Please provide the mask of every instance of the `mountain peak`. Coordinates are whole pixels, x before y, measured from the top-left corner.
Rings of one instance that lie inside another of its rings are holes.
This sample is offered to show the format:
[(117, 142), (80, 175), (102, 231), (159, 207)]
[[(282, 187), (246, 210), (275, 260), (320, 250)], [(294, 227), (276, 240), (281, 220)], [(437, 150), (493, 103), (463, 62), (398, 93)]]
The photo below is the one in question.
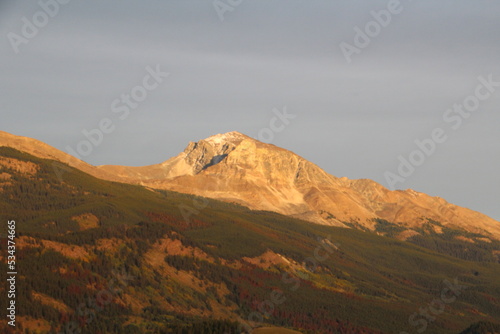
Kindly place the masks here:
[(213, 135), (203, 140), (206, 142), (208, 142), (215, 145), (222, 144), (229, 142), (236, 144), (246, 139), (252, 139), (252, 138), (248, 136), (236, 131), (231, 131), (233, 132), (229, 132), (220, 134)]
[(252, 209), (273, 211), (314, 222), (331, 225), (346, 226), (344, 222), (371, 229), (376, 228), (373, 219), (378, 218), (393, 223), (405, 222), (406, 226), (422, 227), (429, 218), (441, 224), (500, 239), (500, 223), (480, 213), (453, 205), (440, 198), (436, 198), (411, 190), (392, 191), (371, 180), (351, 180), (330, 175), (314, 164), (285, 149), (253, 139), (239, 132), (234, 131), (212, 136), (197, 142), (191, 142), (185, 150), (178, 155), (160, 164), (142, 167), (108, 166), (94, 167), (46, 144), (29, 138), (15, 136), (0, 131), (0, 146), (7, 146), (43, 158), (63, 162), (102, 179), (143, 185), (151, 188), (165, 189), (239, 203)]
[(235, 150), (238, 145), (245, 140), (250, 140), (254, 141), (253, 139), (243, 134), (235, 131), (214, 135), (197, 142), (190, 142), (184, 151), (184, 162), (190, 166), (190, 174), (196, 174), (209, 167), (217, 164), (226, 158), (231, 152)]

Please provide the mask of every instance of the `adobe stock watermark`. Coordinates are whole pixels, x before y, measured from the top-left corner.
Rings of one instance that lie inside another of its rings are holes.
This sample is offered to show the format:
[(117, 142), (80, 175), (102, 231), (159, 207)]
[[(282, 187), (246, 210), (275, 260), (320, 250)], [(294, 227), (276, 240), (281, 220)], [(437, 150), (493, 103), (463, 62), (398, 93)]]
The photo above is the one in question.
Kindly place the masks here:
[(220, 21), (223, 22), (225, 19), (224, 15), (228, 12), (232, 12), (234, 11), (236, 7), (240, 6), (243, 2), (245, 0), (214, 0), (212, 4), (218, 16)]
[[(141, 102), (145, 101), (149, 94), (160, 86), (170, 74), (161, 70), (160, 65), (156, 65), (156, 69), (148, 65), (145, 69), (147, 73), (143, 78), (140, 84), (132, 88), (128, 93), (124, 93), (118, 98), (112, 101), (110, 107), (111, 111), (120, 121), (124, 121), (131, 115), (131, 111), (139, 108)], [(117, 122), (108, 117), (104, 117), (97, 123), (96, 127), (89, 130), (84, 128), (81, 132), (85, 139), (80, 140), (75, 147), (68, 145), (66, 147), (66, 151), (70, 156), (66, 162), (69, 163), (72, 158), (83, 160), (82, 157), (88, 157), (93, 151), (97, 147), (101, 145), (106, 137), (115, 131)], [(70, 169), (60, 163), (54, 161), (53, 166), (59, 180), (62, 180), (62, 175)]]
[[(364, 28), (362, 29), (358, 26), (354, 27), (355, 35), (352, 44), (342, 41), (339, 45), (344, 57), (348, 63), (352, 63), (352, 58), (355, 54), (359, 55), (362, 51), (370, 45), (373, 39), (377, 38), (382, 33), (383, 29), (388, 27), (392, 21), (394, 16), (401, 14), (403, 12), (404, 8), (400, 0), (389, 0), (386, 6), (386, 8), (378, 11), (371, 11), (370, 13), (373, 19), (365, 24)], [(413, 0), (407, 0), (411, 2)]]
[[(398, 183), (403, 183), (415, 172), (417, 168), (423, 165), (427, 159), (433, 155), (437, 150), (439, 145), (445, 143), (448, 139), (447, 131), (442, 127), (436, 127), (431, 131), (429, 136), (421, 140), (417, 138), (414, 142), (417, 147), (405, 157), (401, 155), (398, 156), (399, 164), (395, 172), (387, 171), (384, 173), (384, 177), (390, 190), (395, 190)], [(500, 81), (494, 81), (493, 74), (490, 74), (486, 77), (480, 75), (477, 79), (479, 82), (473, 93), (468, 96), (460, 103), (456, 103), (444, 112), (442, 118), (444, 122), (450, 126), (452, 130), (456, 130), (460, 129), (464, 121), (472, 116), (472, 113), (478, 111), (482, 103), (492, 97), (500, 85)]]
[(183, 203), (178, 206), (179, 209), (186, 225), (186, 226), (190, 226), (192, 221), (191, 222), (191, 217), (194, 215), (199, 215), (201, 211), (205, 209), (209, 204), (209, 200), (207, 199), (208, 198), (195, 196), (192, 201), (192, 206)]
[(112, 277), (105, 288), (98, 291), (94, 298), (89, 297), (86, 301), (79, 304), (74, 314), (75, 319), (62, 325), (61, 329), (58, 334), (81, 334), (83, 328), (93, 322), (97, 318), (97, 313), (102, 311), (108, 305), (113, 302), (114, 299), (122, 293), (122, 291), (136, 278), (127, 272), (125, 268), (121, 268), (121, 271), (113, 270), (112, 273)]
[(269, 123), (269, 127), (265, 127), (261, 129), (258, 133), (258, 140), (265, 143), (270, 143), (274, 140), (275, 134), (281, 132), (290, 124), (290, 120), (296, 118), (296, 115), (290, 114), (287, 111), (287, 106), (284, 106), (281, 111), (274, 107), (272, 111), (275, 116), (270, 119)]
[[(278, 306), (286, 302), (287, 298), (285, 292), (278, 289), (274, 289), (269, 293), (269, 298), (257, 305), (257, 310), (249, 314), (246, 321), (240, 323), (238, 330), (238, 333), (252, 333), (252, 330), (263, 323), (265, 318), (270, 318), (273, 314)], [(303, 268), (309, 272), (314, 273), (322, 262), (326, 261), (333, 253), (339, 250), (340, 244), (333, 243), (329, 234), (326, 238), (318, 238), (319, 245), (314, 249), (312, 256), (305, 259), (302, 264)], [(295, 292), (301, 287), (301, 279), (305, 280), (309, 278), (309, 274), (297, 273), (295, 277), (288, 272), (282, 274), (281, 280), (284, 284), (289, 285), (289, 292)]]
[(39, 34), (40, 30), (47, 26), (50, 21), (59, 14), (61, 6), (68, 4), (72, 0), (42, 0), (38, 1), (39, 8), (41, 9), (34, 13), (30, 20), (26, 15), (21, 18), (22, 24), (20, 34), (14, 32), (10, 32), (6, 35), (13, 50), (17, 55), (20, 51), (20, 46), (27, 44)]
[[(416, 312), (411, 315), (408, 320), (409, 325), (415, 328), (417, 333), (422, 333), (426, 331), (429, 325), (437, 319), (436, 317), (442, 314), (445, 310), (447, 304), (454, 303), (457, 299), (467, 287), (464, 285), (460, 285), (458, 280), (456, 277), (453, 283), (445, 279), (442, 283), (446, 286), (441, 291), (439, 298), (433, 299), (426, 307), (422, 307)], [(400, 334), (410, 334), (409, 332), (401, 331)]]

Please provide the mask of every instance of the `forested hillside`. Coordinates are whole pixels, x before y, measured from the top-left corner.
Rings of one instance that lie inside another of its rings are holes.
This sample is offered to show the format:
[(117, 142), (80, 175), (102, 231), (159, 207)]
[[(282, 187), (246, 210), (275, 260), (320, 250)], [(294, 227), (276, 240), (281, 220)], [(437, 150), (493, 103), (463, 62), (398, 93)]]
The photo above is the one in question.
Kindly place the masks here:
[[(447, 229), (438, 222), (430, 220), (405, 241), (396, 239), (398, 226), (379, 219), (375, 232), (318, 225), (269, 212), (253, 211), (238, 205), (181, 194), (100, 180), (62, 164), (3, 147), (0, 151), (0, 219), (5, 222), (15, 219), (17, 230), (17, 333), (219, 333), (237, 333), (261, 326), (275, 326), (297, 330), (303, 333), (398, 333), (402, 332), (455, 333), (474, 333), (475, 327), (497, 326), (500, 309), (500, 284), (499, 243), (486, 240), (479, 234)], [(1, 261), (0, 271), (6, 274), (6, 230), (2, 230)], [(13, 331), (2, 319), (0, 331)], [(0, 308), (6, 310), (6, 300), (2, 297)], [(6, 295), (5, 285), (1, 285), (0, 295)]]

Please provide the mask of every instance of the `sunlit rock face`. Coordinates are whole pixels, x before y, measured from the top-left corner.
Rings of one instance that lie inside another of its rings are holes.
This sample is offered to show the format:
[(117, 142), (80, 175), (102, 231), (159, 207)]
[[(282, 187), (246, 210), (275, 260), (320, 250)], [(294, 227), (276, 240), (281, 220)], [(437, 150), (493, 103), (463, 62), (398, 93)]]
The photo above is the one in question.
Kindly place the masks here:
[(454, 227), (500, 239), (500, 223), (478, 212), (451, 204), (438, 197), (433, 197), (413, 190), (391, 191), (374, 181), (365, 179), (353, 180), (331, 176), (316, 165), (289, 151), (251, 138), (238, 132), (220, 134), (195, 142), (190, 142), (184, 151), (163, 163), (141, 167), (111, 166), (110, 165), (94, 167), (38, 141), (0, 132), (0, 145), (12, 147), (40, 157), (52, 159), (67, 163), (99, 178), (147, 186), (152, 188), (173, 190), (242, 204), (252, 209), (273, 211), (321, 224), (351, 227), (358, 226), (374, 229), (374, 218), (379, 218), (408, 227), (421, 226), (430, 219), (440, 222), (444, 226)]

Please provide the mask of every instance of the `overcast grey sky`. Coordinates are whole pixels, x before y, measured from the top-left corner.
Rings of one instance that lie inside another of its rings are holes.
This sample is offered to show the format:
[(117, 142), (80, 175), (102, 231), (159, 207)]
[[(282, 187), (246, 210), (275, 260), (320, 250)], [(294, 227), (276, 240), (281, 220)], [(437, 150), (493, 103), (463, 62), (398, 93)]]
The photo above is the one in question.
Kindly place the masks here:
[[(401, 1), (388, 23), (377, 27), (371, 12), (385, 9), (391, 1), (314, 1), (217, 0), (220, 8), (231, 9), (219, 14), (211, 1), (186, 1), (72, 0), (45, 16), (38, 1), (12, 1), (0, 1), (0, 92), (1, 130), (38, 139), (65, 151), (67, 146), (75, 147), (85, 138), (81, 131), (95, 129), (103, 118), (111, 119), (115, 128), (84, 160), (92, 164), (148, 165), (161, 162), (183, 150), (188, 143), (222, 132), (239, 131), (257, 139), (260, 130), (269, 126), (275, 108), (297, 115), (283, 131), (275, 134), (273, 144), (289, 149), (315, 163), (333, 175), (354, 178), (370, 178), (388, 187), (385, 171), (397, 172), (400, 155), (407, 158), (417, 147), (414, 141), (429, 138), (434, 128), (442, 128), (448, 138), (404, 181), (395, 186), (402, 189), (412, 188), (485, 213), (499, 220), (500, 168), (500, 87), (455, 130), (442, 118), (446, 111), (475, 92), (479, 76), (500, 81), (500, 1), (477, 0)], [(122, 121), (112, 109), (112, 102), (143, 82), (147, 66), (157, 67), (171, 74)], [(372, 28), (369, 45), (360, 49), (347, 61), (340, 46), (342, 42), (355, 46), (355, 26), (363, 30), (368, 26)], [(38, 19), (38, 33), (33, 38), (25, 24)], [(13, 34), (25, 39), (14, 47)]]

